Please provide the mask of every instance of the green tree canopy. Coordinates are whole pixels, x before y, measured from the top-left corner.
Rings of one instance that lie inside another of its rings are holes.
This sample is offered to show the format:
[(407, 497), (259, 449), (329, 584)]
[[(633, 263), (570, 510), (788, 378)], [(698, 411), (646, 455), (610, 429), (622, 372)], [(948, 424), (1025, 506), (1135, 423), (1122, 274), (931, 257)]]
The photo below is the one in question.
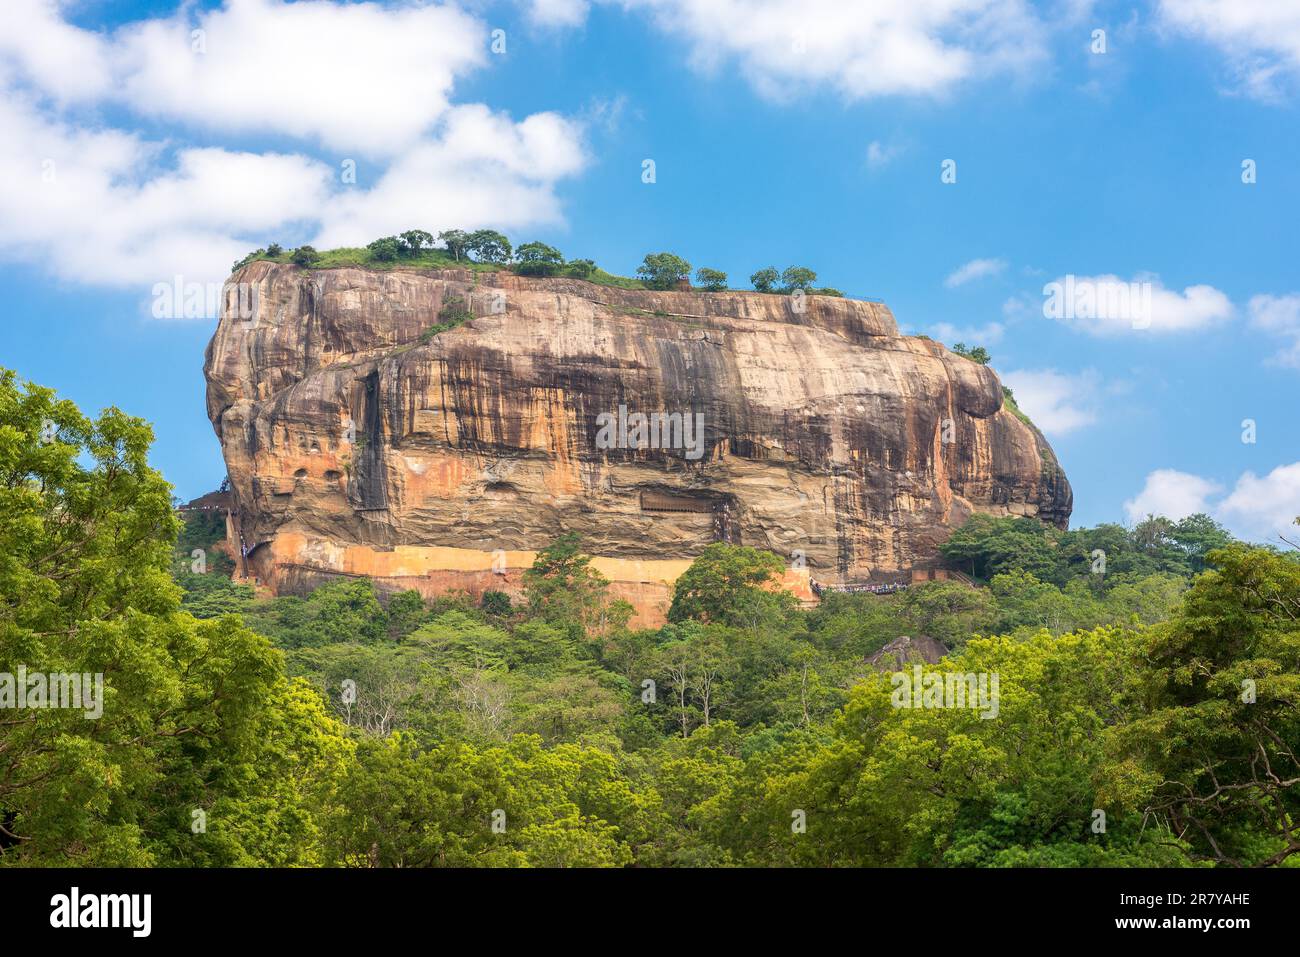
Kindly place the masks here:
[(776, 286), (780, 279), (780, 273), (773, 267), (767, 267), (757, 271), (750, 276), (751, 285), (756, 291), (766, 293), (775, 291)]
[[(279, 654), (232, 616), (201, 622), (179, 610), (179, 590), (170, 579), (171, 550), (179, 529), (167, 483), (146, 462), (152, 434), (148, 424), (110, 408), (93, 420), (47, 389), (25, 383), (0, 370), (0, 636), (0, 698), (8, 716), (0, 724), (0, 857), (3, 863), (109, 866), (170, 865), (316, 864), (312, 809), (327, 800), (349, 748), (312, 693), (285, 679)], [(17, 679), (23, 672), (69, 689), (75, 675), (83, 695), (70, 707), (16, 707)]]
[(696, 271), (696, 282), (703, 288), (710, 291), (726, 290), (728, 278), (725, 272), (706, 267), (702, 267)]
[(1145, 713), (1112, 731), (1111, 738), (1123, 764), (1113, 770), (1108, 782), (1118, 799), (1167, 821), (1189, 843), (1192, 857), (1235, 865), (1278, 864), (1300, 853), (1300, 593), (1300, 559), (1262, 549), (1235, 545), (1208, 553), (1214, 569), (1196, 579), (1179, 614), (1153, 628), (1143, 643), (1141, 683)]
[(813, 287), (817, 280), (817, 273), (805, 267), (791, 266), (784, 270), (781, 275), (782, 290), (787, 293), (797, 289), (807, 290)]
[(531, 567), (524, 574), (524, 587), (530, 611), (547, 621), (565, 624), (575, 624), (585, 628), (601, 627), (609, 611), (608, 580), (589, 565), (592, 556), (582, 553), (580, 536), (570, 531), (538, 552)]
[(666, 290), (674, 288), (681, 282), (689, 277), (691, 270), (691, 264), (675, 254), (664, 252), (646, 255), (641, 265), (637, 266), (636, 273), (651, 289)]
[(784, 568), (782, 560), (773, 553), (752, 548), (716, 542), (708, 546), (675, 583), (668, 619), (674, 623), (690, 619), (747, 627), (783, 613), (793, 605), (793, 596), (778, 587)]
[(518, 264), (518, 272), (528, 275), (548, 276), (556, 274), (564, 264), (564, 258), (558, 249), (540, 242), (532, 242), (520, 245), (515, 251), (515, 258)]
[(454, 229), (440, 232), (438, 238), (443, 244), (447, 252), (457, 261), (466, 256), (469, 250), (470, 235), (462, 230)]
[(432, 247), (435, 241), (434, 236), (425, 230), (412, 229), (401, 233), (399, 238), (403, 255), (410, 257), (416, 256), (424, 249)]
[(295, 249), (292, 255), (292, 262), (301, 267), (309, 267), (320, 259), (320, 255), (311, 245), (304, 245)]
[(507, 237), (499, 232), (488, 229), (481, 229), (470, 233), (465, 242), (465, 250), (478, 261), (484, 263), (503, 264), (509, 261), (512, 253), (511, 244)]

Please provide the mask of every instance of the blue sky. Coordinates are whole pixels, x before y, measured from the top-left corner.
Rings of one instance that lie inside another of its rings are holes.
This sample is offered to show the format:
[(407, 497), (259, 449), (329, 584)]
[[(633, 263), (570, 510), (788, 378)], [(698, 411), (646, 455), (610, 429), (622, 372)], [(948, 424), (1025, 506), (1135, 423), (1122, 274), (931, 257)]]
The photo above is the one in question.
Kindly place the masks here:
[[(630, 275), (645, 253), (667, 249), (730, 274), (734, 286), (760, 266), (806, 265), (846, 294), (884, 298), (906, 331), (988, 347), (995, 366), (1051, 440), (1075, 488), (1075, 525), (1207, 509), (1246, 537), (1270, 538), (1300, 512), (1300, 285), (1295, 234), (1300, 204), (1300, 0), (1167, 0), (1149, 3), (887, 0), (864, 5), (820, 0), (653, 0), (384, 5), (242, 0), (191, 4), (14, 0), (0, 36), (0, 157), (12, 174), (0, 188), (0, 276), (8, 289), (0, 362), (94, 410), (113, 404), (156, 424), (155, 462), (186, 499), (213, 488), (225, 472), (203, 405), (202, 354), (215, 320), (153, 318), (151, 289), (173, 277), (219, 282), (232, 259), (265, 243), (359, 244), (399, 229), (492, 226)], [(1044, 317), (1044, 285), (1065, 276), (1149, 283), (1154, 306), (1137, 329), (1128, 314), (1063, 321)], [(357, 183), (339, 181), (344, 161), (356, 162)], [(943, 161), (956, 161), (956, 183), (941, 182)], [(655, 183), (642, 182), (643, 160), (655, 161)], [(492, 30), (504, 30), (505, 52), (492, 52)], [(1243, 183), (1243, 161), (1254, 161), (1255, 183)]]

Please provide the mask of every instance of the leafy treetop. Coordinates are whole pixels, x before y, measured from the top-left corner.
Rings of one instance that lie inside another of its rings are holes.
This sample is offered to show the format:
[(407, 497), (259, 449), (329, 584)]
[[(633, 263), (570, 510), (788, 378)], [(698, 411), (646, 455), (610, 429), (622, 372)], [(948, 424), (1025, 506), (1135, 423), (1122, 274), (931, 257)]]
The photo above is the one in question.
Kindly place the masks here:
[(651, 289), (665, 290), (672, 289), (690, 276), (691, 264), (675, 254), (664, 252), (646, 255), (641, 265), (637, 267), (636, 272)]

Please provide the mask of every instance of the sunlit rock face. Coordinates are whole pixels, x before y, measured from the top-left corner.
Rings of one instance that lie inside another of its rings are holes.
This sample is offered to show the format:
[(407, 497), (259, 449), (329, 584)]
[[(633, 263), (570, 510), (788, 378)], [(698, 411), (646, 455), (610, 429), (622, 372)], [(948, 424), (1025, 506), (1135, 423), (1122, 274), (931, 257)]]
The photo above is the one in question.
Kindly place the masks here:
[(225, 311), (207, 351), (208, 410), (226, 459), (234, 503), (233, 528), (248, 553), (248, 572), (279, 591), (301, 590), (331, 575), (370, 575), (385, 588), (514, 590), (533, 552), (572, 530), (647, 624), (661, 619), (671, 582), (710, 541), (723, 540), (772, 550), (788, 559), (790, 585), (805, 595), (808, 575), (825, 582), (885, 577), (936, 561), (938, 545), (973, 512), (1033, 516), (1064, 528), (1071, 510), (1070, 486), (1042, 434), (1007, 407), (996, 373), (923, 338), (900, 336), (891, 311), (881, 303), (754, 293), (625, 290), (568, 279), (537, 279), (455, 270), (315, 270), (255, 261), (231, 278), (254, 292), (255, 316), (236, 302)]

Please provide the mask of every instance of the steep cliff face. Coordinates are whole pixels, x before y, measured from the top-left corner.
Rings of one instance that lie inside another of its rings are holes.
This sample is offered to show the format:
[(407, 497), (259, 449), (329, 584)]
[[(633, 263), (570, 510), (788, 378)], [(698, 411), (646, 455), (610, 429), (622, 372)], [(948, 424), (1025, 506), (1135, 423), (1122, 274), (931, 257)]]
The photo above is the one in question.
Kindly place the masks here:
[[(886, 576), (934, 562), (938, 545), (973, 512), (1032, 515), (1063, 527), (1072, 508), (1069, 484), (1041, 434), (1006, 406), (996, 374), (925, 339), (900, 336), (891, 312), (882, 304), (811, 295), (803, 302), (767, 294), (631, 291), (566, 280), (461, 271), (312, 270), (255, 261), (232, 278), (256, 290), (256, 317), (226, 311), (207, 350), (208, 411), (223, 447), (235, 504), (234, 531), (248, 551), (249, 573), (284, 591), (332, 574), (368, 574), (389, 585), (422, 589), (514, 587), (534, 551), (571, 529), (649, 621), (662, 612), (668, 585), (708, 543), (720, 539), (774, 550), (824, 582)], [(636, 416), (674, 416), (643, 433)]]

